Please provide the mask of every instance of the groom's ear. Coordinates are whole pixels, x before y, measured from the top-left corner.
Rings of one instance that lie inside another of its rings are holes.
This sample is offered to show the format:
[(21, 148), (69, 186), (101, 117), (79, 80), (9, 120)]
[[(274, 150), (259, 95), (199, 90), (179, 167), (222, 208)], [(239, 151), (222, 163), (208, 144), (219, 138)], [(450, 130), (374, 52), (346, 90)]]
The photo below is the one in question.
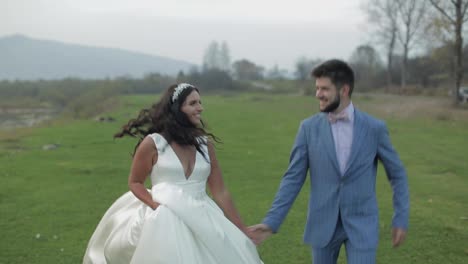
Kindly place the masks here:
[(350, 88), (349, 84), (343, 84), (341, 87), (340, 91), (341, 95), (341, 96), (345, 96), (349, 97)]

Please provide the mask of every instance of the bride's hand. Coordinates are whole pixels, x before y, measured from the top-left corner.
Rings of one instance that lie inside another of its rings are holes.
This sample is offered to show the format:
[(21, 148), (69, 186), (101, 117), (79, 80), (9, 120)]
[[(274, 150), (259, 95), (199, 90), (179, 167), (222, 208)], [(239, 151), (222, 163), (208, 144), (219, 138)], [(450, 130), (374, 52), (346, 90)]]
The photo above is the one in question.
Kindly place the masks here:
[(245, 234), (245, 235), (249, 237), (249, 232), (248, 227), (244, 226), (239, 229)]
[(251, 239), (256, 245), (259, 245), (270, 236), (274, 233), (272, 231), (267, 225), (263, 224), (259, 224), (248, 227), (248, 235)]
[(154, 210), (156, 210), (159, 206), (160, 204), (156, 202), (154, 202), (149, 206)]

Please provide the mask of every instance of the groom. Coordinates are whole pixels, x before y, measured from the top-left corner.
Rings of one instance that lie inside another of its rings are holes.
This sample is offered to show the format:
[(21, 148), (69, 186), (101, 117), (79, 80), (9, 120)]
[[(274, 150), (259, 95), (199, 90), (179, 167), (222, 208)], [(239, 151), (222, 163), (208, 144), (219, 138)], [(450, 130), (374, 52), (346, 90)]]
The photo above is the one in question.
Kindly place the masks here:
[(250, 234), (255, 243), (259, 244), (272, 234), (277, 232), (304, 183), (308, 170), (310, 175), (310, 193), (307, 219), (304, 236), (304, 242), (310, 245), (314, 264), (336, 264), (341, 245), (345, 245), (348, 264), (372, 264), (376, 262), (376, 252), (379, 231), (377, 202), (375, 188), (378, 159), (382, 162), (393, 191), (393, 202), (394, 212), (392, 224), (392, 245), (397, 248), (404, 240), (408, 226), (409, 206), (409, 195), (406, 172), (398, 155), (391, 143), (385, 123), (355, 108), (351, 100), (354, 84), (354, 75), (352, 70), (345, 62), (338, 60), (329, 60), (315, 68), (312, 73), (316, 83), (316, 97), (319, 101), (320, 113), (310, 117), (301, 123), (291, 153), (289, 167), (284, 175), (272, 205), (262, 223), (250, 227)]

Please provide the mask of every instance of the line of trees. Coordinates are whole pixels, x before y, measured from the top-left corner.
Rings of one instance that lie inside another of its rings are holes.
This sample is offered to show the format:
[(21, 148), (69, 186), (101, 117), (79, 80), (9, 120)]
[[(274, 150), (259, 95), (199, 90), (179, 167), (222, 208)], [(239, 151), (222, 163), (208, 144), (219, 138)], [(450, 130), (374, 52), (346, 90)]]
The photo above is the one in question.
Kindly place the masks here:
[[(363, 0), (362, 8), (367, 15), (367, 24), (370, 29), (370, 41), (356, 47), (348, 60), (356, 72), (357, 90), (366, 91), (385, 87), (387, 91), (397, 93), (408, 93), (417, 90), (444, 87), (450, 87), (449, 91), (452, 95), (454, 104), (458, 104), (458, 90), (461, 85), (468, 86), (468, 80), (464, 79), (468, 70), (468, 45), (463, 43), (463, 36), (467, 34), (466, 23), (468, 19), (468, 0)], [(296, 79), (301, 83), (309, 79), (310, 70), (323, 60), (319, 58), (310, 59), (302, 56), (297, 61), (295, 67)]]
[(195, 67), (186, 73), (180, 71), (178, 76), (170, 76), (157, 73), (151, 73), (146, 75), (142, 78), (132, 78), (127, 76), (111, 79), (93, 80), (73, 78), (67, 78), (59, 80), (39, 80), (31, 81), (23, 80), (9, 81), (5, 80), (0, 82), (0, 107), (33, 107), (42, 105), (55, 108), (60, 111), (64, 111), (70, 113), (72, 117), (89, 117), (104, 109), (88, 106), (98, 106), (108, 99), (123, 94), (156, 94), (165, 90), (168, 86), (177, 82), (189, 82), (203, 88), (204, 91), (216, 90), (218, 91), (222, 90), (237, 91), (245, 88), (244, 84), (233, 79), (228, 71), (219, 69), (215, 67), (204, 67), (201, 69)]
[[(464, 73), (468, 72), (468, 45), (463, 45), (464, 26), (468, 20), (468, 0), (363, 0), (363, 9), (367, 15), (367, 19), (369, 23), (371, 40), (357, 47), (348, 59), (356, 72), (357, 90), (366, 91), (385, 87), (387, 91), (398, 93), (406, 93), (417, 90), (451, 86), (450, 91), (454, 99), (454, 104), (458, 104), (458, 89), (464, 82)], [(204, 56), (203, 66), (198, 75), (210, 72), (213, 79), (217, 76), (223, 80), (218, 83), (224, 83), (230, 79), (243, 81), (272, 80), (282, 80), (291, 78), (288, 72), (276, 66), (269, 70), (245, 58), (231, 62), (229, 48), (226, 42), (218, 43), (214, 41), (208, 47)], [(311, 70), (323, 60), (319, 58), (313, 58), (301, 57), (296, 61), (294, 76), (304, 94), (310, 93), (308, 82)]]
[[(440, 84), (441, 80), (451, 83), (454, 104), (458, 103), (457, 96), (459, 87), (462, 85), (464, 73), (468, 71), (466, 67), (467, 63), (467, 46), (463, 44), (464, 26), (468, 20), (468, 0), (367, 0), (362, 7), (368, 16), (368, 22), (372, 29), (371, 33), (373, 37), (372, 42), (382, 50), (386, 58), (386, 65), (384, 69), (386, 78), (386, 86), (390, 88), (395, 84), (395, 68), (400, 69), (399, 80), (399, 93), (409, 84), (419, 84), (423, 86)], [(369, 44), (366, 48), (373, 48)], [(416, 53), (420, 55), (409, 56)]]
[(254, 81), (266, 79), (286, 79), (288, 74), (287, 70), (280, 68), (277, 64), (268, 70), (264, 67), (253, 62), (253, 61), (243, 58), (231, 62), (230, 51), (228, 44), (224, 41), (222, 42), (212, 41), (208, 46), (203, 56), (202, 69), (198, 72), (202, 74), (205, 72), (217, 72), (221, 75), (226, 74), (230, 76), (233, 80), (246, 81)]

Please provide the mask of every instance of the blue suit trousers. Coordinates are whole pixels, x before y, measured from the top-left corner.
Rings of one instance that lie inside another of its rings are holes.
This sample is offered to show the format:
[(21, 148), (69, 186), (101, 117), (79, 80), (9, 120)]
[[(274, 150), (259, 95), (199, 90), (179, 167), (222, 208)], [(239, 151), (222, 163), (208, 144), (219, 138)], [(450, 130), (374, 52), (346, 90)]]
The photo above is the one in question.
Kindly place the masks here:
[(346, 233), (344, 229), (341, 221), (341, 217), (339, 216), (333, 236), (329, 244), (322, 248), (312, 247), (312, 256), (313, 264), (336, 264), (339, 254), (342, 245), (345, 245), (347, 261), (348, 264), (376, 264), (376, 249), (361, 249), (354, 247), (348, 239)]

